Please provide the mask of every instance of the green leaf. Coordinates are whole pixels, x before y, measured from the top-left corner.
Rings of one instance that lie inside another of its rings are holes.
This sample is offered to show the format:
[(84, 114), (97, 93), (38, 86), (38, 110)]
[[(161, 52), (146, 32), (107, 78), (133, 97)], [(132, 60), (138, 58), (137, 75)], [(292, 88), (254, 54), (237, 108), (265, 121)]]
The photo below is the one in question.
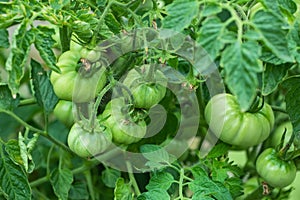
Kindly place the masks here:
[(9, 48), (8, 31), (5, 29), (0, 29), (0, 48)]
[(51, 83), (46, 72), (39, 63), (33, 60), (31, 60), (31, 76), (34, 93), (35, 96), (37, 100), (37, 102), (45, 111), (48, 114), (52, 112), (54, 108), (58, 101), (58, 97), (55, 95), (52, 84)]
[(167, 16), (163, 19), (162, 24), (163, 24), (163, 28), (168, 29), (172, 29), (179, 32), (188, 27), (192, 21), (197, 15), (199, 11), (199, 5), (198, 1), (194, 0), (174, 0), (172, 3), (166, 6)]
[(129, 185), (125, 183), (123, 178), (120, 177), (116, 182), (116, 186), (114, 190), (114, 200), (133, 200), (133, 195), (134, 195), (131, 190), (130, 185)]
[(31, 153), (31, 152), (37, 141), (39, 135), (38, 134), (34, 134), (34, 135), (35, 136), (30, 139), (22, 137), (24, 136), (20, 133), (22, 132), (19, 132), (18, 143), (20, 152), (19, 150), (19, 152), (22, 159), (22, 163), (27, 173), (31, 173), (34, 169), (35, 165), (32, 158)]
[(73, 176), (72, 172), (68, 169), (55, 169), (51, 172), (50, 177), (50, 182), (54, 191), (55, 194), (59, 199), (66, 200), (68, 199), (68, 193), (71, 187), (71, 183), (73, 182)]
[(257, 74), (263, 70), (261, 62), (259, 62), (260, 51), (261, 51), (260, 47), (257, 43), (253, 41), (248, 41), (243, 43), (237, 42), (228, 46), (223, 52), (221, 59), (221, 64), (224, 68), (225, 72), (225, 82), (232, 93), (236, 96), (239, 103), (241, 107), (242, 111), (246, 111), (250, 106), (252, 102), (256, 95), (256, 90), (258, 86)]
[(280, 66), (276, 66), (271, 64), (267, 64), (266, 67), (266, 68), (263, 74), (263, 81), (262, 94), (265, 96), (270, 94), (277, 89), (278, 86), (286, 75), (290, 67), (290, 64), (284, 64)]
[(170, 173), (166, 172), (157, 172), (159, 173), (155, 173), (151, 178), (148, 185), (147, 184), (146, 189), (150, 191), (151, 190), (160, 189), (165, 190), (167, 191), (170, 187), (174, 181), (174, 178)]
[(300, 63), (300, 52), (299, 48), (300, 44), (300, 28), (299, 30), (300, 25), (299, 22), (296, 22), (292, 28), (291, 28), (289, 33), (288, 34), (287, 39), (288, 37), (288, 43), (289, 49), (291, 53), (294, 57), (297, 62)]
[(215, 145), (209, 153), (208, 152), (207, 158), (217, 158), (226, 154), (230, 148), (231, 146), (225, 143), (220, 143), (216, 145)]
[(170, 197), (166, 190), (160, 189), (154, 189), (156, 190), (152, 190), (144, 193), (139, 196), (138, 196), (137, 200), (170, 200)]
[(27, 175), (23, 169), (20, 165), (16, 165), (10, 158), (8, 154), (4, 151), (3, 146), (1, 143), (0, 150), (0, 187), (5, 196), (7, 196), (9, 200), (10, 199), (27, 200), (31, 199), (31, 193), (32, 193), (27, 177)]
[(285, 97), (286, 105), (286, 110), (289, 116), (291, 122), (293, 126), (293, 131), (295, 135), (295, 141), (298, 147), (300, 147), (300, 100), (299, 95), (300, 97), (300, 76), (294, 76), (296, 77), (291, 77), (285, 80), (282, 84), (283, 87), (286, 91)]
[(7, 110), (12, 110), (17, 107), (20, 101), (20, 99), (18, 95), (17, 98), (13, 98), (11, 94), (11, 92), (8, 86), (9, 85), (4, 85), (0, 84), (0, 109)]
[(169, 161), (169, 156), (168, 152), (164, 149), (156, 145), (146, 144), (140, 147), (141, 152), (146, 159), (155, 163), (168, 163)]
[(57, 42), (51, 37), (51, 36), (55, 34), (55, 30), (47, 27), (45, 26), (38, 26), (35, 30), (34, 28), (35, 36), (35, 43), (34, 41), (35, 46), (39, 52), (40, 55), (45, 62), (46, 66), (58, 73), (60, 73), (60, 69), (56, 66), (56, 58), (54, 53), (52, 49), (54, 44)]
[(72, 200), (87, 200), (89, 199), (89, 195), (87, 187), (85, 182), (81, 182), (77, 181), (79, 182), (74, 182), (71, 186), (70, 191), (69, 189), (69, 194), (68, 198)]
[(220, 50), (224, 47), (224, 43), (221, 41), (223, 34), (224, 34), (222, 28), (223, 30), (224, 23), (220, 21), (221, 20), (217, 17), (210, 17), (212, 18), (207, 18), (203, 23), (200, 29), (198, 39), (197, 37), (197, 42), (207, 51), (211, 58), (211, 59), (215, 59), (218, 55)]
[(15, 31), (13, 35), (10, 54), (6, 62), (6, 69), (9, 75), (8, 84), (11, 91), (14, 97), (17, 93), (18, 93), (21, 80), (23, 77), (26, 63), (27, 63), (28, 54), (30, 49), (31, 44), (34, 42), (34, 35), (32, 31), (27, 29), (28, 22), (25, 19)]
[(286, 62), (292, 62), (293, 60), (289, 54), (288, 45), (286, 37), (287, 33), (283, 28), (285, 25), (281, 18), (271, 12), (263, 11), (258, 11), (254, 16), (252, 20), (255, 26), (255, 29), (260, 33), (262, 40), (269, 49), (279, 58)]
[(21, 165), (21, 166), (23, 165), (23, 161), (21, 156), (20, 153), (20, 148), (17, 140), (13, 139), (10, 139), (5, 145), (5, 150), (9, 156), (12, 161), (17, 165)]
[(218, 4), (214, 3), (208, 3), (204, 5), (201, 11), (201, 15), (205, 17), (212, 15), (215, 15), (221, 12), (222, 10), (222, 9)]
[(65, 6), (69, 4), (70, 4), (70, 0), (49, 0), (49, 3), (51, 7), (55, 10), (59, 10), (63, 8)]
[(107, 187), (114, 188), (116, 184), (116, 182), (121, 175), (121, 172), (117, 170), (109, 168), (106, 168), (103, 172), (102, 170), (102, 175), (101, 177), (103, 182)]
[(111, 31), (112, 32), (116, 34), (119, 34), (121, 30), (121, 24), (120, 24), (112, 13), (110, 13), (106, 15), (105, 18), (105, 22), (108, 27)]

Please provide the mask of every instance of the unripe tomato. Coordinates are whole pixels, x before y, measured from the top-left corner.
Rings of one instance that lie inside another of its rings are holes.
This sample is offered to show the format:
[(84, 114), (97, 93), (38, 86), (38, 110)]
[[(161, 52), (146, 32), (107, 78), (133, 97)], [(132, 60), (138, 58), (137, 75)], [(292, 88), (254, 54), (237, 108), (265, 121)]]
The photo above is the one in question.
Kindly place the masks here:
[(70, 127), (74, 124), (74, 119), (72, 109), (72, 104), (74, 104), (70, 101), (60, 100), (59, 101), (56, 106), (53, 112), (57, 119), (67, 126)]
[(283, 160), (279, 158), (278, 154), (274, 148), (269, 148), (265, 150), (258, 156), (256, 163), (256, 169), (259, 175), (270, 185), (274, 187), (277, 187), (282, 188), (287, 186), (291, 184), (294, 180), (296, 176), (296, 167), (294, 161), (290, 160)]
[(60, 68), (61, 72), (60, 74), (52, 71), (50, 79), (54, 89), (55, 94), (61, 99), (80, 103), (84, 102), (88, 102), (94, 99), (104, 86), (106, 82), (106, 74), (105, 69), (106, 68), (102, 67), (96, 71), (88, 72), (93, 69), (91, 67), (92, 63), (86, 60), (82, 60), (85, 62), (81, 62), (81, 68), (86, 74), (91, 73), (87, 76), (81, 75), (78, 71), (78, 62), (82, 59), (80, 52), (71, 50), (65, 52), (60, 56), (58, 61), (56, 65)]
[(128, 113), (123, 112), (126, 107), (125, 108), (126, 105), (123, 98), (117, 98), (113, 99), (107, 104), (105, 109), (103, 113), (99, 117), (100, 119), (104, 119), (103, 124), (111, 129), (113, 140), (115, 143), (124, 144), (130, 144), (135, 143), (139, 141), (145, 136), (146, 132), (146, 124), (144, 120), (133, 121), (133, 120)]
[(85, 58), (91, 62), (95, 62), (99, 60), (101, 55), (99, 51), (94, 50), (90, 50), (86, 48), (82, 48), (80, 53), (82, 58)]
[(214, 96), (208, 103), (205, 109), (205, 118), (209, 126), (210, 130), (224, 142), (234, 145), (241, 148), (245, 148), (256, 145), (262, 142), (267, 139), (274, 124), (274, 114), (269, 104), (265, 103), (261, 110), (255, 113), (246, 112), (242, 112), (236, 97), (230, 94), (226, 94), (222, 93)]
[(150, 65), (144, 65), (138, 70), (137, 68), (130, 70), (126, 77), (123, 81), (123, 84), (129, 88), (132, 93), (134, 100), (134, 106), (137, 108), (143, 108), (148, 109), (152, 107), (154, 105), (158, 103), (164, 98), (166, 91), (167, 79), (161, 71), (157, 70), (154, 72), (152, 80), (146, 80), (147, 74), (149, 73)]
[(108, 128), (101, 126), (97, 127), (96, 129), (91, 132), (87, 130), (84, 129), (79, 123), (75, 123), (70, 130), (67, 141), (69, 146), (71, 150), (81, 157), (90, 157), (103, 152), (108, 148), (111, 143), (112, 137), (110, 130)]

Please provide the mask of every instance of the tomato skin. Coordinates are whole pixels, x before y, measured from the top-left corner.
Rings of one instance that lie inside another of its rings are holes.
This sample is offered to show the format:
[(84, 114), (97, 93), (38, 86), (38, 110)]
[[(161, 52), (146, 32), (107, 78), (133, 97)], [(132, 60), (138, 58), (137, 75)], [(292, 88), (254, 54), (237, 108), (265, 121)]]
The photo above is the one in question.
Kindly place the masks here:
[(295, 179), (297, 170), (294, 161), (291, 160), (287, 161), (283, 160), (279, 158), (275, 149), (273, 148), (269, 148), (265, 150), (258, 156), (256, 163), (256, 168), (259, 175), (270, 185), (274, 187), (277, 187), (282, 188), (287, 186), (291, 184), (294, 180)]
[(59, 101), (54, 109), (54, 111), (53, 112), (57, 119), (67, 126), (67, 127), (71, 127), (74, 123), (74, 119), (72, 109), (72, 104), (74, 104), (70, 101), (60, 100)]
[(138, 122), (134, 122), (130, 117), (130, 116), (123, 113), (122, 114), (122, 109), (124, 109), (125, 103), (123, 98), (117, 98), (113, 99), (107, 104), (105, 109), (103, 113), (99, 117), (99, 118), (104, 119), (103, 124), (111, 129), (113, 140), (113, 142), (120, 144), (124, 144), (126, 145), (138, 142), (139, 141), (145, 136), (146, 132), (146, 124), (144, 120), (139, 120)]
[(222, 93), (214, 96), (208, 103), (205, 109), (205, 118), (209, 126), (210, 130), (224, 142), (229, 144), (234, 145), (240, 148), (247, 148), (258, 144), (262, 142), (267, 139), (274, 124), (274, 114), (269, 104), (265, 103), (261, 110), (255, 113), (242, 112), (237, 100), (233, 95), (229, 94)]
[(149, 72), (150, 66), (151, 65), (143, 65), (140, 71), (139, 72), (136, 68), (131, 70), (130, 70), (126, 77), (123, 81), (123, 84), (129, 88), (132, 93), (134, 100), (134, 106), (137, 108), (141, 108), (148, 109), (152, 107), (153, 105), (157, 104), (164, 98), (166, 91), (167, 79), (161, 71), (157, 70), (155, 71), (153, 76), (153, 80), (149, 81), (150, 80), (146, 80), (147, 73)]
[(99, 51), (93, 50), (88, 50), (87, 48), (83, 48), (80, 53), (82, 58), (86, 58), (87, 59), (91, 62), (95, 62), (99, 60), (101, 55)]
[(61, 72), (60, 74), (52, 71), (50, 78), (52, 84), (54, 89), (55, 94), (61, 99), (70, 101), (74, 101), (80, 103), (84, 102), (88, 102), (94, 99), (104, 86), (106, 82), (106, 75), (105, 68), (101, 68), (101, 69), (97, 71), (89, 77), (84, 77), (80, 75), (77, 71), (77, 64), (82, 57), (80, 51), (70, 50), (65, 52), (60, 56), (58, 61), (56, 65), (60, 68)]
[(75, 123), (70, 129), (67, 141), (69, 146), (71, 150), (81, 157), (90, 157), (103, 152), (108, 148), (111, 143), (112, 138), (110, 130), (108, 128), (100, 127), (99, 127), (92, 132), (89, 131), (84, 129), (79, 123)]

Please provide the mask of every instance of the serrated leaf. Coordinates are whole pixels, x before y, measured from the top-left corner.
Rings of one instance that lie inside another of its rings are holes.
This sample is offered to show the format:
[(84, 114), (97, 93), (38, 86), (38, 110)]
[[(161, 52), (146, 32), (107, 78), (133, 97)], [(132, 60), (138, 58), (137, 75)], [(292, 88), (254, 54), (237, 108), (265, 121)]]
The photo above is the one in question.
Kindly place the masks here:
[(222, 156), (226, 154), (230, 148), (230, 145), (229, 145), (225, 143), (220, 143), (216, 145), (215, 145), (209, 153), (208, 152), (207, 158), (216, 158)]
[(119, 34), (121, 30), (121, 24), (120, 24), (112, 13), (110, 13), (106, 15), (105, 18), (105, 22), (108, 27), (111, 31), (112, 32), (116, 34)]
[(256, 95), (256, 90), (258, 86), (257, 74), (263, 70), (262, 65), (259, 61), (260, 51), (261, 51), (260, 47), (257, 43), (253, 41), (248, 41), (243, 43), (237, 42), (226, 47), (226, 48), (223, 52), (221, 59), (221, 64), (224, 68), (225, 72), (225, 82), (232, 93), (236, 96), (239, 103), (241, 107), (242, 111), (246, 111), (251, 106), (252, 102)]
[(263, 81), (262, 94), (265, 96), (270, 94), (277, 89), (278, 86), (286, 75), (290, 67), (290, 65), (289, 64), (285, 64), (278, 66), (273, 65), (271, 64), (267, 64), (266, 67), (265, 71), (263, 73)]
[(5, 150), (13, 162), (17, 165), (21, 165), (21, 166), (23, 165), (23, 161), (21, 156), (20, 153), (20, 148), (17, 140), (13, 139), (9, 140), (5, 145)]
[(291, 77), (287, 79), (283, 82), (282, 83), (283, 88), (286, 90), (285, 98), (286, 104), (286, 110), (289, 116), (291, 122), (293, 126), (293, 131), (295, 135), (295, 139), (298, 147), (300, 147), (300, 100), (299, 95), (300, 97), (300, 76), (294, 76), (296, 77)]
[(71, 187), (71, 183), (73, 182), (73, 176), (72, 172), (68, 169), (55, 169), (51, 172), (50, 177), (50, 182), (54, 191), (55, 195), (60, 199), (63, 200), (67, 200), (68, 198), (68, 193)]
[(169, 161), (169, 155), (167, 151), (161, 147), (160, 147), (156, 145), (146, 144), (140, 147), (141, 152), (146, 159), (155, 163), (168, 163)]
[(56, 96), (54, 92), (53, 87), (48, 77), (47, 73), (37, 61), (31, 60), (31, 75), (32, 83), (34, 91), (34, 94), (37, 100), (37, 102), (45, 111), (48, 114), (52, 112), (54, 108), (58, 101), (58, 97)]
[(199, 34), (197, 41), (208, 53), (210, 55), (211, 59), (215, 59), (218, 55), (220, 50), (224, 47), (224, 43), (221, 40), (223, 33), (223, 29), (224, 23), (220, 21), (221, 20), (217, 17), (210, 17), (212, 18), (207, 18), (203, 23), (200, 29)]
[(170, 173), (166, 172), (159, 172), (157, 173), (156, 173), (151, 177), (149, 182), (147, 186), (146, 185), (146, 189), (150, 191), (151, 190), (160, 189), (165, 190), (167, 191), (170, 187), (174, 181), (174, 178)]
[(289, 33), (288, 34), (287, 39), (288, 37), (288, 46), (291, 53), (294, 57), (297, 62), (300, 63), (300, 52), (299, 48), (300, 44), (300, 28), (299, 30), (300, 25), (299, 22), (296, 22), (292, 28), (291, 28)]
[(167, 191), (160, 189), (154, 189), (156, 190), (152, 190), (144, 193), (139, 196), (138, 196), (137, 200), (159, 200), (157, 199), (162, 200), (170, 200), (170, 197), (168, 193), (167, 192)]
[(253, 22), (256, 28), (254, 29), (260, 33), (262, 40), (269, 49), (279, 58), (286, 62), (291, 62), (293, 61), (289, 53), (287, 40), (286, 37), (287, 33), (283, 28), (285, 25), (281, 18), (271, 12), (265, 11), (258, 11), (253, 17)]
[(52, 49), (54, 44), (57, 42), (51, 37), (51, 36), (55, 34), (55, 30), (47, 27), (45, 26), (38, 26), (35, 30), (34, 28), (35, 36), (35, 43), (34, 41), (35, 46), (39, 52), (40, 55), (45, 62), (47, 67), (48, 67), (58, 73), (60, 73), (60, 69), (56, 66), (56, 58), (54, 53)]
[(10, 53), (6, 62), (6, 69), (9, 75), (8, 82), (9, 87), (11, 91), (14, 96), (18, 93), (21, 80), (23, 77), (26, 63), (28, 58), (28, 54), (30, 49), (31, 44), (34, 42), (34, 35), (32, 31), (31, 30), (27, 30), (27, 20), (24, 20), (20, 25), (15, 31), (13, 35)]
[(215, 15), (221, 12), (222, 10), (222, 9), (218, 4), (214, 3), (208, 3), (204, 5), (201, 11), (200, 11), (202, 16), (206, 17), (211, 15)]
[(84, 182), (76, 182), (72, 184), (70, 190), (69, 189), (69, 194), (68, 198), (72, 200), (88, 200), (89, 198), (89, 194), (86, 183)]
[(28, 164), (27, 149), (25, 142), (25, 139), (21, 133), (22, 132), (19, 132), (18, 143), (20, 150), (20, 154), (22, 161), (24, 167), (26, 172), (28, 172)]
[(18, 95), (17, 98), (13, 98), (11, 94), (11, 92), (7, 84), (3, 85), (0, 84), (0, 109), (7, 110), (12, 110), (17, 107), (20, 101), (20, 99)]
[(199, 11), (199, 5), (198, 1), (194, 0), (174, 0), (172, 3), (166, 6), (167, 15), (162, 22), (163, 26), (163, 28), (168, 29), (172, 29), (179, 32), (190, 25), (191, 21), (196, 17)]
[(0, 147), (0, 187), (5, 196), (7, 196), (9, 200), (10, 199), (27, 200), (31, 199), (31, 194), (32, 192), (27, 178), (27, 174), (24, 171), (20, 165), (16, 165), (10, 158), (8, 154), (4, 151), (3, 146), (2, 144)]
[(0, 29), (0, 48), (9, 48), (8, 31), (5, 29)]
[(130, 185), (129, 185), (125, 183), (123, 178), (120, 177), (116, 182), (116, 186), (114, 190), (114, 200), (133, 200), (133, 195), (134, 195), (131, 190)]
[(109, 168), (106, 168), (103, 172), (102, 170), (102, 174), (101, 178), (103, 182), (107, 187), (114, 188), (116, 183), (116, 182), (121, 175), (121, 172), (117, 170)]
[(69, 4), (70, 4), (70, 0), (49, 0), (49, 3), (51, 7), (55, 10), (59, 10), (63, 8), (65, 6)]

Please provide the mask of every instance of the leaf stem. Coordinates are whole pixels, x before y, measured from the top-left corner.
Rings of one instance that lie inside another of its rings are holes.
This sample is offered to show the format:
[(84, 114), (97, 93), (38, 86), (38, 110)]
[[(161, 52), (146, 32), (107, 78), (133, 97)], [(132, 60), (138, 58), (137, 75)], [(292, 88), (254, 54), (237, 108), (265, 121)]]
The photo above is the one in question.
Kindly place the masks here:
[(132, 185), (134, 189), (137, 196), (141, 195), (141, 193), (139, 189), (138, 185), (136, 181), (133, 173), (132, 172), (132, 167), (129, 161), (126, 161), (126, 164), (128, 171), (129, 178)]
[(272, 110), (277, 112), (281, 112), (282, 113), (287, 114), (286, 110), (278, 106), (271, 106)]
[(93, 186), (92, 177), (91, 179), (91, 174), (90, 170), (86, 170), (85, 172), (84, 170), (84, 175), (86, 179), (90, 195), (92, 200), (95, 200), (95, 194)]
[(23, 106), (28, 105), (36, 104), (36, 99), (34, 98), (29, 98), (31, 99), (27, 99), (21, 100), (19, 106)]

